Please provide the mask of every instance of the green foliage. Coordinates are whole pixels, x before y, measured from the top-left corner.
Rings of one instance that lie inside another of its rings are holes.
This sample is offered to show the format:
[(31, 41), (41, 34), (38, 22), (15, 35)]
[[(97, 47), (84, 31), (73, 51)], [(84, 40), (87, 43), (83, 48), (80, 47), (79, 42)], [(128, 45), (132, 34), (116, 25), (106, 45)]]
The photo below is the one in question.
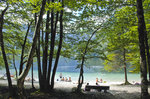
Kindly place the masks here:
[(118, 72), (123, 68), (123, 61), (122, 59), (121, 61), (122, 57), (119, 53), (112, 53), (108, 55), (107, 56), (107, 60), (105, 60), (104, 65), (104, 69), (109, 72), (115, 71)]
[(64, 8), (62, 8), (62, 4), (59, 2), (56, 3), (54, 2), (55, 3), (51, 2), (50, 3), (46, 3), (46, 8), (47, 12), (49, 9), (50, 11), (54, 10), (56, 13), (56, 11), (60, 11)]
[[(85, 58), (88, 64), (90, 58), (97, 58), (106, 59), (106, 55), (107, 57), (105, 69), (111, 71), (114, 69), (113, 65), (121, 63), (117, 59), (119, 56), (122, 57), (120, 54), (123, 48), (127, 49), (127, 53), (126, 57), (128, 58), (127, 61), (131, 64), (131, 68), (138, 70), (139, 63), (138, 42), (137, 24), (136, 11), (136, 6), (134, 6), (137, 0), (129, 0), (125, 1), (121, 0), (64, 0), (65, 9), (64, 10), (64, 18), (63, 16), (64, 24), (64, 32), (65, 32), (64, 36), (63, 47), (61, 53), (62, 56), (69, 58), (75, 59), (80, 61), (84, 52), (87, 42), (92, 32), (100, 26), (102, 27), (93, 38), (90, 42), (88, 48), (88, 52)], [(27, 23), (34, 19), (34, 13), (39, 13), (42, 1), (43, 0), (6, 0), (10, 4), (10, 8), (5, 16), (4, 32), (3, 30), (4, 36), (4, 40), (7, 54), (13, 54), (20, 55), (23, 42), (26, 31)], [(149, 34), (150, 28), (150, 19), (149, 21), (150, 13), (149, 8), (150, 0), (144, 0), (143, 2), (145, 14), (146, 26)], [(50, 11), (54, 10), (54, 14), (58, 11), (62, 10), (62, 4), (57, 0), (54, 2), (46, 3), (46, 11)], [(26, 48), (27, 53), (33, 34), (29, 33), (30, 36), (27, 41)], [(57, 51), (58, 40), (58, 36), (57, 34), (55, 45)], [(4, 7), (7, 5), (2, 3), (4, 2), (0, 2), (0, 6)], [(121, 65), (117, 65), (118, 67), (117, 71), (121, 69)], [(70, 9), (70, 12), (67, 12), (66, 9)], [(47, 21), (44, 19), (43, 24)], [(137, 56), (133, 54), (138, 54)], [(45, 25), (42, 26), (45, 28)], [(45, 30), (42, 31), (45, 33)], [(42, 42), (41, 40), (41, 44), (43, 44)], [(56, 50), (55, 53), (56, 55)], [(110, 63), (110, 68), (109, 66)]]
[(136, 53), (130, 53), (132, 54), (128, 54), (128, 60), (131, 64), (130, 68), (132, 68), (132, 70), (128, 72), (135, 73), (139, 73), (140, 71), (140, 57), (139, 59), (140, 55), (139, 53), (135, 54)]
[[(131, 7), (127, 6), (126, 7), (122, 7), (122, 8), (115, 11), (114, 17), (110, 20), (109, 20), (107, 24), (111, 24), (105, 29), (105, 28), (100, 31), (105, 32), (106, 32), (107, 44), (107, 49), (108, 53), (107, 55), (107, 59), (105, 59), (105, 65), (104, 69), (108, 71), (117, 71), (122, 69), (123, 61), (123, 49), (126, 49), (126, 58), (129, 57), (130, 54), (137, 53), (137, 51), (132, 51), (132, 49), (138, 49), (138, 39), (137, 26), (134, 26), (138, 24), (137, 23), (135, 15), (137, 13), (134, 13), (136, 8), (135, 7)], [(131, 60), (130, 58), (130, 62), (127, 58), (126, 62), (128, 62), (128, 64), (133, 64), (135, 60)], [(134, 65), (130, 67), (135, 69)], [(134, 59), (133, 56), (132, 58)], [(138, 66), (140, 65), (135, 65)]]
[[(5, 65), (4, 64), (3, 58), (1, 52), (0, 55), (0, 69), (4, 68)], [(1, 51), (1, 50), (0, 49), (0, 51)]]

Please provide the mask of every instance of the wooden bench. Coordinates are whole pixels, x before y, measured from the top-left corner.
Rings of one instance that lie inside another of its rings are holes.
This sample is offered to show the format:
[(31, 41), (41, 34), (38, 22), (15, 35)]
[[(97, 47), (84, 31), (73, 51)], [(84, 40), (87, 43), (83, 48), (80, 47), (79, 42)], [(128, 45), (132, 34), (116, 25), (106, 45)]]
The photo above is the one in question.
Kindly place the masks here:
[(101, 92), (101, 90), (104, 90), (104, 92), (108, 92), (106, 91), (109, 90), (109, 86), (105, 86), (93, 85), (86, 85), (85, 87), (85, 91), (90, 91), (91, 89), (95, 89)]

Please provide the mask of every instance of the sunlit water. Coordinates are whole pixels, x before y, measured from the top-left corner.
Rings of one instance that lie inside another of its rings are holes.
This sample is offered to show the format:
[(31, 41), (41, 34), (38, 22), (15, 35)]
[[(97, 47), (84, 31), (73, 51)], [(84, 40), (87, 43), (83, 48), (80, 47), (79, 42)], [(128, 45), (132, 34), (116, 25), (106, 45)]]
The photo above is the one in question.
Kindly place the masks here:
[[(105, 83), (114, 84), (123, 83), (124, 81), (124, 73), (108, 73), (98, 72), (95, 72), (91, 73), (84, 73), (84, 82), (94, 83), (96, 82), (96, 78), (100, 79), (98, 80), (103, 79), (103, 81), (107, 82)], [(59, 78), (60, 73), (62, 73), (63, 78), (64, 77), (68, 77), (67, 78), (71, 77), (71, 80), (76, 83), (77, 83), (79, 76), (79, 72), (61, 72), (57, 72), (55, 78), (55, 82), (57, 79), (60, 80), (60, 76)], [(128, 73), (128, 81), (132, 83), (135, 82), (140, 82), (140, 74), (136, 74)], [(38, 71), (36, 70), (34, 70), (34, 78), (37, 82), (38, 80)], [(5, 73), (5, 69), (1, 70), (0, 71), (0, 77), (4, 75)], [(14, 69), (10, 69), (12, 70), (10, 71), (12, 75), (15, 75), (15, 71)], [(29, 78), (30, 77), (31, 79), (31, 70), (28, 74), (27, 78)]]

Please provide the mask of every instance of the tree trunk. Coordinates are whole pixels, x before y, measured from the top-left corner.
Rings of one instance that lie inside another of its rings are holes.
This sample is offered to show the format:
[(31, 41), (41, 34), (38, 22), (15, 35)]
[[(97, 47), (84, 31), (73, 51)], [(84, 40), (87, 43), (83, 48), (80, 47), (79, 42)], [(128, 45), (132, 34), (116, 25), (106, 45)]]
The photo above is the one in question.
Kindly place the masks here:
[[(49, 27), (50, 23), (49, 25), (50, 20), (50, 16), (48, 15), (50, 15), (50, 11), (48, 9), (47, 13), (46, 26), (45, 40), (45, 43), (43, 45), (43, 58), (42, 62), (43, 70), (43, 77), (42, 75), (43, 81), (45, 84), (44, 85), (46, 86), (43, 86), (43, 91), (46, 91), (48, 88), (46, 82), (47, 66), (47, 62), (48, 54), (48, 44), (49, 36), (50, 28)], [(50, 1), (51, 0), (48, 0), (48, 4)], [(44, 40), (43, 39), (43, 41), (44, 41)]]
[[(54, 87), (54, 80), (57, 68), (59, 59), (62, 46), (63, 36), (63, 10), (61, 10), (60, 17), (60, 38), (58, 48), (57, 54), (54, 67), (53, 70), (51, 81), (51, 89), (55, 88)], [(56, 32), (56, 28), (57, 24), (56, 22), (55, 27), (55, 31), (53, 32)], [(58, 14), (57, 12), (56, 21), (57, 22)], [(64, 7), (63, 2), (63, 0), (62, 1), (62, 7)]]
[(77, 90), (75, 91), (80, 92), (81, 91), (82, 85), (84, 81), (84, 79), (83, 72), (84, 74), (83, 68), (85, 60), (85, 58), (88, 48), (88, 46), (91, 40), (94, 35), (100, 28), (100, 27), (96, 29), (92, 34), (88, 40), (86, 45), (85, 50), (83, 53), (81, 67), (80, 68), (80, 72), (78, 82)]
[[(41, 65), (40, 52), (40, 35), (39, 33), (38, 41), (37, 41), (36, 54), (37, 59), (38, 71), (39, 84), (40, 90), (41, 90), (43, 86), (41, 86), (45, 84), (42, 84), (42, 76), (41, 69)], [(36, 12), (34, 16), (35, 22), (35, 27), (37, 23), (37, 14)], [(40, 33), (40, 30), (39, 31)]]
[[(79, 80), (78, 81), (77, 92), (81, 92), (82, 85), (84, 81), (83, 73), (84, 73), (83, 69), (85, 58), (85, 57), (87, 50), (87, 46), (84, 53), (84, 54), (82, 58), (82, 61), (80, 71)], [(87, 43), (87, 45), (88, 45), (88, 44)]]
[(35, 89), (34, 85), (34, 81), (33, 68), (33, 59), (32, 61), (32, 67), (31, 74), (32, 78), (31, 76), (32, 80), (32, 88)]
[(28, 24), (28, 29), (27, 29), (25, 37), (24, 42), (22, 46), (22, 50), (21, 55), (20, 62), (19, 75), (22, 73), (23, 67), (24, 54), (25, 46), (28, 34), (29, 34), (30, 27), (32, 23), (32, 20), (30, 24)]
[[(36, 54), (37, 59), (38, 71), (39, 84), (40, 90), (41, 90), (43, 86), (42, 85), (42, 80), (40, 79), (42, 79), (41, 66), (40, 52), (40, 35), (39, 33), (38, 41), (37, 41)], [(34, 16), (35, 22), (35, 27), (37, 23), (37, 14), (36, 12)], [(40, 30), (39, 31), (40, 33)]]
[(39, 17), (36, 27), (34, 34), (33, 41), (31, 48), (31, 50), (29, 52), (28, 61), (27, 59), (26, 68), (25, 66), (24, 70), (18, 78), (17, 84), (18, 90), (18, 94), (21, 98), (23, 95), (23, 90), (24, 80), (28, 73), (30, 69), (32, 62), (35, 50), (36, 50), (37, 42), (37, 40), (39, 36), (40, 25), (42, 21), (42, 19), (44, 12), (45, 8), (46, 0), (43, 0), (42, 3), (42, 7), (41, 8)]
[(38, 70), (39, 83), (40, 90), (42, 90), (44, 84), (42, 82), (42, 76), (43, 78), (41, 71), (41, 64), (40, 55), (40, 51), (38, 50), (38, 46), (36, 49), (37, 60)]
[[(40, 35), (38, 40), (38, 52), (39, 52), (39, 55), (40, 55), (40, 46), (42, 46), (42, 50), (43, 50), (43, 56), (42, 56), (43, 58), (42, 58), (42, 67), (41, 67), (42, 69), (41, 70), (43, 71), (41, 72), (42, 74), (41, 74), (41, 79), (42, 81), (41, 81), (41, 87), (40, 87), (40, 91), (42, 91), (42, 92), (46, 92), (47, 88), (46, 88), (46, 73), (47, 73), (47, 66), (45, 65), (46, 63), (44, 63), (44, 60), (45, 60), (45, 55), (44, 55), (45, 52), (44, 51), (45, 48), (44, 47), (45, 47), (45, 43), (44, 43), (44, 30), (43, 30), (43, 22), (42, 22), (42, 35), (41, 36)], [(42, 44), (40, 44), (40, 37), (41, 37), (41, 42), (42, 42)], [(40, 56), (39, 57), (40, 57)]]
[[(52, 64), (53, 56), (54, 48), (55, 43), (54, 45), (55, 42), (55, 38), (54, 27), (54, 12), (52, 8), (51, 15), (51, 39), (50, 48), (49, 61), (48, 71), (47, 78), (47, 86), (49, 86), (50, 79)], [(54, 0), (50, 1), (53, 2), (54, 2)]]
[[(60, 46), (62, 46), (60, 42), (62, 41), (60, 37), (60, 40), (58, 48), (57, 54), (58, 56), (56, 56), (55, 64), (54, 65), (54, 69), (56, 67), (57, 69), (58, 59), (59, 61), (59, 55), (58, 54), (60, 53), (59, 50), (61, 50)], [(58, 20), (58, 16), (59, 12), (57, 12), (56, 16), (56, 20), (54, 30), (54, 32), (52, 33), (56, 34), (57, 24)], [(48, 72), (47, 83), (50, 84), (50, 72)], [(60, 32), (60, 36), (62, 36), (63, 37), (61, 33)], [(52, 68), (48, 69), (51, 70), (51, 69)], [(53, 40), (55, 41), (55, 39)], [(55, 46), (55, 42), (54, 43)], [(53, 74), (52, 76), (54, 76)], [(62, 19), (61, 18), (61, 20), (62, 20)], [(54, 37), (55, 37), (55, 36), (54, 35)], [(54, 47), (54, 46), (53, 45), (53, 47)], [(53, 49), (54, 51), (54, 48)], [(51, 62), (51, 64), (52, 64), (52, 63)]]
[(13, 63), (16, 74), (16, 81), (18, 78), (18, 74), (15, 62), (15, 55), (13, 53)]
[[(147, 35), (147, 30), (145, 33), (145, 43), (147, 55), (148, 68), (149, 76), (149, 80), (148, 78), (150, 84), (150, 59), (149, 48)], [(145, 26), (145, 28), (146, 28), (146, 27)]]
[(125, 83), (123, 84), (128, 85), (129, 83), (127, 77), (127, 72), (126, 59), (126, 51), (124, 47), (123, 51), (123, 55), (124, 63), (124, 69), (125, 79)]
[(147, 73), (147, 66), (146, 62), (145, 47), (144, 40), (144, 36), (146, 32), (146, 28), (144, 18), (142, 0), (137, 0), (137, 10), (138, 24), (139, 39), (140, 54), (141, 58), (141, 64), (140, 68), (141, 74), (141, 98), (144, 99), (148, 96), (148, 88)]
[(5, 65), (5, 66), (7, 77), (8, 82), (9, 90), (10, 95), (13, 95), (13, 91), (12, 82), (10, 75), (10, 73), (7, 59), (5, 51), (4, 43), (3, 38), (3, 34), (2, 29), (3, 31), (3, 26), (4, 22), (2, 21), (4, 21), (4, 17), (5, 13), (7, 10), (9, 6), (8, 4), (7, 6), (2, 12), (0, 16), (0, 21), (1, 19), (0, 24), (0, 44), (1, 48), (4, 61)]

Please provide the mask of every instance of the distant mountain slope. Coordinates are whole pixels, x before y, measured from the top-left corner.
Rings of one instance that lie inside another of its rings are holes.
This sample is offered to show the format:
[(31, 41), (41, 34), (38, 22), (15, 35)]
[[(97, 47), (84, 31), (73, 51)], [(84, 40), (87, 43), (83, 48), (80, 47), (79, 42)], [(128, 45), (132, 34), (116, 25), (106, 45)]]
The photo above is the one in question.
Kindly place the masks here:
[[(79, 63), (78, 64), (77, 60), (70, 59), (62, 57), (60, 57), (58, 65), (57, 71), (62, 72), (79, 72), (79, 67), (77, 70), (76, 68)], [(84, 71), (87, 72), (91, 72), (100, 71), (103, 67), (101, 64), (103, 63), (98, 59), (91, 59), (86, 62), (86, 66), (84, 66)], [(34, 70), (38, 70), (37, 63), (38, 62), (34, 62)], [(17, 60), (16, 63), (17, 68), (19, 68), (19, 62), (21, 61)], [(10, 67), (13, 68), (13, 67), (14, 66)], [(53, 62), (54, 64), (54, 61)]]

